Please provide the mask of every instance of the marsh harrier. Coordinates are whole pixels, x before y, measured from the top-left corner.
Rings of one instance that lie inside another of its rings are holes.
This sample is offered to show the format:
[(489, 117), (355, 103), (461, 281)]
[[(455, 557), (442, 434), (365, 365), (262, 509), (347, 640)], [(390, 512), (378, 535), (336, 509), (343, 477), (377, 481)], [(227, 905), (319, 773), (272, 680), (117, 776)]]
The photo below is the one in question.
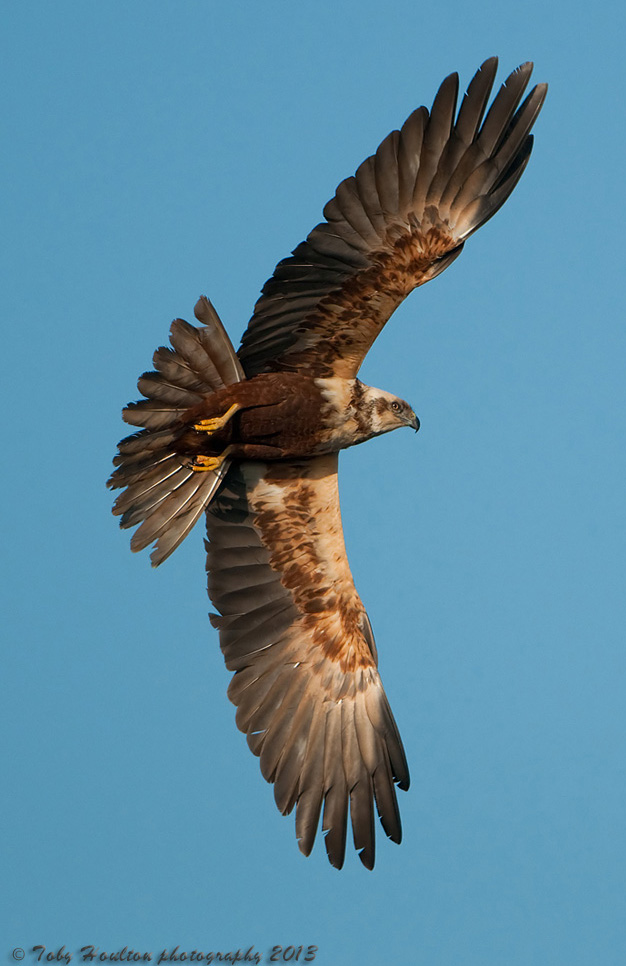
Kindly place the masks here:
[(328, 858), (338, 869), (343, 865), (349, 812), (356, 851), (366, 868), (374, 867), (374, 811), (390, 839), (400, 843), (401, 829), (395, 786), (408, 789), (409, 773), (399, 733), (382, 686), (372, 628), (351, 576), (344, 545), (337, 488), (338, 451), (400, 427), (420, 427), (408, 402), (359, 382), (358, 373), (366, 354), (394, 310), (412, 290), (440, 274), (459, 255), (466, 239), (498, 211), (520, 179), (532, 151), (531, 129), (544, 100), (547, 85), (539, 84), (524, 98), (533, 65), (526, 63), (509, 75), (486, 112), (498, 62), (491, 57), (475, 74), (457, 112), (458, 76), (452, 73), (441, 85), (430, 112), (422, 106), (341, 184), (324, 210), (324, 218), (266, 282), (237, 352), (233, 347), (212, 304), (203, 296), (194, 308), (199, 327), (178, 319), (171, 324), (170, 347), (156, 350), (153, 370), (139, 377), (142, 400), (127, 406), (122, 417), (141, 430), (121, 441), (109, 487), (123, 489), (113, 508), (124, 528), (138, 525), (130, 544), (135, 552), (153, 543), (152, 563), (162, 564), (205, 513), (208, 533), (208, 593), (218, 613), (212, 617), (232, 680), (227, 694), (237, 707), (236, 724), (243, 731), (282, 812), (296, 811), (296, 834), (301, 852), (310, 854), (321, 815)]

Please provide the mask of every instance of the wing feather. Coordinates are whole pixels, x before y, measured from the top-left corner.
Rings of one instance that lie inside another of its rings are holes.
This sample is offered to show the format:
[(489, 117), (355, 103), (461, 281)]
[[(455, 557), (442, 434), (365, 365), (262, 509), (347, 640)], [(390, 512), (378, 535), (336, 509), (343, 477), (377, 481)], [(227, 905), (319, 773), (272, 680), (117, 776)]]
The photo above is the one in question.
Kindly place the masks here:
[(546, 95), (546, 84), (539, 84), (520, 106), (533, 66), (525, 63), (507, 78), (485, 114), (497, 67), (497, 58), (489, 58), (471, 81), (457, 114), (458, 75), (452, 73), (442, 83), (429, 113), (425, 107), (413, 112), (402, 127), (385, 138), (376, 152), (359, 166), (354, 176), (343, 181), (324, 209), (324, 219), (294, 251), (292, 256), (279, 262), (273, 276), (266, 282), (242, 340), (238, 356), (247, 376), (266, 371), (305, 369), (310, 375), (355, 378), (369, 348), (398, 304), (416, 287), (437, 276), (458, 255), (466, 238), (484, 224), (507, 199), (522, 173), (533, 143), (530, 132)]
[(412, 214), (417, 223), (421, 225), (424, 221), (426, 202), (431, 185), (436, 175), (444, 151), (450, 139), (458, 91), (458, 74), (451, 74), (442, 83), (436, 96), (431, 110), (429, 122), (426, 128), (422, 145), (418, 173), (414, 189), (412, 203)]
[(392, 131), (381, 143), (376, 152), (374, 166), (376, 187), (382, 211), (386, 222), (394, 223), (399, 207), (398, 151), (400, 136), (399, 131)]
[(294, 768), (299, 773), (295, 824), (296, 828), (296, 836), (301, 852), (307, 856), (311, 853), (318, 828), (324, 795), (324, 769), (325, 709), (322, 702), (311, 702), (313, 707), (311, 723), (304, 753)]
[(306, 855), (311, 851), (322, 809), (322, 825), (329, 861), (340, 869), (344, 860), (349, 813), (354, 843), (364, 865), (371, 869), (374, 862), (374, 799), (384, 828), (398, 842), (400, 829), (394, 781), (408, 788), (408, 771), (401, 741), (380, 681), (370, 624), (354, 586), (345, 555), (337, 491), (337, 457), (332, 455), (290, 464), (243, 463), (232, 466), (222, 488), (207, 511), (209, 594), (219, 613), (213, 616), (228, 669), (235, 672), (228, 695), (237, 706), (236, 720), (268, 781), (275, 783), (275, 802), (284, 814), (295, 808), (298, 845)]
[(370, 156), (361, 163), (355, 174), (355, 180), (358, 197), (370, 223), (380, 246), (386, 229), (386, 223), (376, 185), (375, 166), (375, 156)]
[(455, 128), (461, 142), (468, 146), (474, 140), (482, 122), (487, 104), (495, 79), (498, 63), (498, 57), (491, 57), (483, 63), (470, 83), (461, 104)]
[(406, 219), (411, 208), (418, 173), (419, 169), (425, 130), (429, 119), (429, 113), (424, 106), (414, 111), (405, 122), (400, 132), (400, 138), (398, 152), (399, 178), (399, 215)]
[(358, 246), (360, 250), (368, 255), (379, 245), (380, 240), (367, 212), (363, 207), (357, 186), (355, 177), (349, 177), (338, 186), (335, 196), (324, 208), (324, 215), (332, 224), (336, 223), (336, 227), (345, 237), (347, 225), (362, 239), (363, 244)]
[(284, 814), (290, 813), (298, 799), (300, 781), (302, 774), (302, 763), (306, 756), (311, 730), (316, 708), (315, 703), (310, 701), (302, 701), (299, 706), (295, 709), (291, 725), (291, 734), (287, 736), (281, 756), (277, 767), (274, 787), (275, 801), (280, 811)]

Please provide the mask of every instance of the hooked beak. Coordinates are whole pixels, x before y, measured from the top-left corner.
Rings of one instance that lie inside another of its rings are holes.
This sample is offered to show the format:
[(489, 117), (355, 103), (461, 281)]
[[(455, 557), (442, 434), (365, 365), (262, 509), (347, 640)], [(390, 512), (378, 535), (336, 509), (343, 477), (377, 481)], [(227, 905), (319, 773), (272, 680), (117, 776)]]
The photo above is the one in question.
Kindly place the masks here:
[(420, 422), (416, 414), (411, 410), (411, 418), (408, 422), (408, 425), (412, 427), (416, 432), (420, 429)]

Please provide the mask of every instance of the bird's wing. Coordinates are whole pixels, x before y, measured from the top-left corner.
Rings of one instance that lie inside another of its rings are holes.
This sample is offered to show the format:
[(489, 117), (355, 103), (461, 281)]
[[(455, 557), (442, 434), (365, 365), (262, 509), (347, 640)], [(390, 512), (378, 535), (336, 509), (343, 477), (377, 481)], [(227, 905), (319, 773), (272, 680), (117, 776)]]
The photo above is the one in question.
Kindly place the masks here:
[(497, 69), (497, 58), (490, 58), (476, 73), (456, 115), (458, 74), (451, 74), (441, 85), (430, 113), (423, 106), (411, 114), (400, 131), (393, 131), (351, 177), (343, 181), (324, 210), (325, 222), (319, 224), (288, 258), (280, 262), (265, 285), (242, 340), (239, 357), (247, 376), (266, 371), (306, 369), (311, 375), (355, 377), (371, 345), (394, 310), (413, 289), (441, 273), (458, 255), (466, 238), (488, 220), (508, 198), (524, 170), (532, 148), (531, 129), (544, 100), (547, 86), (539, 83), (520, 105), (533, 65), (523, 64), (506, 79), (485, 117), (485, 110)]
[(274, 783), (277, 806), (285, 814), (296, 808), (296, 833), (302, 853), (310, 854), (322, 809), (326, 848), (332, 865), (343, 866), (349, 806), (355, 847), (366, 868), (374, 865), (374, 802), (386, 834), (397, 843), (402, 835), (394, 783), (408, 789), (409, 775), (401, 740), (381, 683), (374, 641), (368, 618), (354, 585), (346, 557), (339, 507), (336, 454), (300, 462), (271, 464), (246, 462), (234, 465), (207, 513), (209, 594), (220, 615), (211, 617), (218, 630), (227, 667), (235, 672), (228, 695), (238, 708), (236, 719), (259, 763), (265, 779)]

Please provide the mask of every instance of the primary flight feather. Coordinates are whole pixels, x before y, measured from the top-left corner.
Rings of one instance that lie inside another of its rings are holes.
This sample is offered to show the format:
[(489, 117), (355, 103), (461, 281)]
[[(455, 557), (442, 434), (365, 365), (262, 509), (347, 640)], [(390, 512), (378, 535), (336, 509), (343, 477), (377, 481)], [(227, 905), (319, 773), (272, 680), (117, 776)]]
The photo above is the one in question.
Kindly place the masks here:
[(492, 57), (475, 74), (457, 112), (458, 76), (452, 73), (441, 85), (430, 112), (420, 107), (339, 188), (324, 210), (325, 218), (267, 280), (236, 353), (212, 304), (203, 296), (194, 309), (200, 328), (177, 318), (171, 325), (170, 348), (160, 347), (154, 356), (155, 371), (142, 374), (137, 387), (145, 398), (126, 407), (123, 419), (141, 430), (121, 441), (109, 487), (123, 489), (113, 506), (123, 528), (138, 525), (130, 544), (135, 551), (153, 544), (152, 561), (156, 567), (174, 551), (202, 514), (206, 512), (208, 589), (227, 667), (234, 672), (228, 694), (237, 707), (236, 724), (244, 732), (283, 813), (296, 809), (296, 834), (301, 851), (310, 854), (321, 818), (329, 861), (340, 869), (344, 860), (349, 813), (355, 847), (364, 866), (373, 868), (375, 855), (374, 809), (390, 839), (400, 843), (401, 829), (395, 785), (408, 789), (409, 773), (401, 740), (382, 685), (371, 625), (352, 579), (344, 547), (336, 479), (339, 450), (402, 426), (420, 427), (411, 405), (391, 394), (365, 385), (356, 378), (365, 355), (395, 309), (413, 289), (441, 273), (459, 254), (466, 239), (492, 216), (511, 194), (528, 161), (532, 146), (531, 130), (548, 88), (540, 83), (523, 99), (533, 65), (524, 64), (509, 76), (486, 111), (498, 64)]

